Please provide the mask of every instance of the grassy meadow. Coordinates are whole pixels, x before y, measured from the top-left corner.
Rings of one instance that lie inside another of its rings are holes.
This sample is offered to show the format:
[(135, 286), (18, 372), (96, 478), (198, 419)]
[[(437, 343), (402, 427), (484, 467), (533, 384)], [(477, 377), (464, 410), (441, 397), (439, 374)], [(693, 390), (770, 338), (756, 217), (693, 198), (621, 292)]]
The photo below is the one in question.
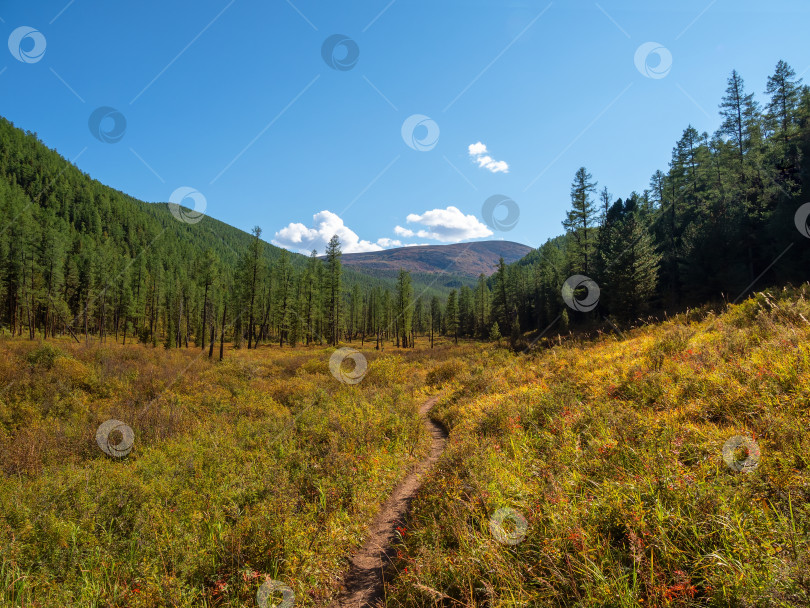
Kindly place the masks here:
[[(363, 350), (369, 369), (359, 384), (342, 384), (329, 371), (330, 347), (227, 349), (225, 362), (211, 361), (198, 350), (0, 339), (0, 577), (0, 605), (40, 607), (255, 606), (257, 589), (268, 576), (295, 591), (295, 606), (325, 606), (336, 594), (349, 551), (362, 542), (367, 526), (393, 487), (425, 454), (429, 440), (416, 411), (428, 394), (443, 394), (431, 416), (451, 431), (446, 452), (426, 479), (398, 536), (396, 561), (386, 574), (386, 606), (594, 606), (800, 606), (809, 604), (810, 386), (810, 286), (763, 293), (723, 312), (694, 310), (659, 324), (589, 339), (545, 340), (530, 355), (513, 353), (503, 345), (444, 342), (432, 351), (419, 339), (416, 349)], [(132, 452), (121, 460), (105, 455), (95, 443), (96, 428), (110, 417), (128, 423), (136, 435)], [(741, 439), (723, 455), (724, 444), (736, 436)]]
[[(46, 342), (3, 338), (0, 349), (0, 605), (40, 607), (255, 606), (257, 591), (267, 576), (294, 589), (297, 606), (310, 606), (333, 595), (349, 549), (357, 545), (382, 500), (426, 450), (428, 439), (417, 414), (430, 367), (419, 353), (364, 350), (370, 366), (360, 384), (342, 384), (330, 373), (329, 360), (334, 349), (263, 346), (255, 350), (227, 350), (224, 362), (210, 362), (198, 348), (167, 350), (136, 345), (79, 345), (72, 341)], [(132, 452), (121, 460), (104, 454), (94, 440), (97, 427), (111, 417), (126, 423), (135, 432)]]
[[(586, 342), (565, 341), (535, 354), (519, 357), (502, 350), (469, 351), (432, 372), (445, 378), (446, 394), (432, 414), (451, 430), (444, 460), (424, 484), (398, 548), (398, 561), (389, 574), (388, 607), (447, 606), (738, 606), (810, 606), (810, 504), (810, 322), (809, 287), (799, 290), (765, 292), (721, 314), (696, 310), (660, 324)], [(727, 460), (723, 458), (723, 444), (736, 435), (747, 439)]]

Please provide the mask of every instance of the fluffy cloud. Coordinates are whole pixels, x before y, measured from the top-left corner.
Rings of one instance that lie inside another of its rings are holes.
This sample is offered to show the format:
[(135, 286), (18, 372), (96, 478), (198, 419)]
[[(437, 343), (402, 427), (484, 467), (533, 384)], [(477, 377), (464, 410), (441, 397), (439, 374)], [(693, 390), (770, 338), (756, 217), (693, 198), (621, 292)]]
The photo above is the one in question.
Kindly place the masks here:
[(409, 238), (415, 236), (414, 231), (397, 225), (394, 229), (395, 234), (404, 237)]
[(384, 248), (403, 247), (403, 243), (400, 240), (387, 238), (384, 237), (377, 239), (377, 244)]
[(498, 161), (493, 159), (488, 153), (486, 145), (479, 141), (468, 146), (468, 151), (471, 158), (478, 163), (478, 166), (486, 169), (493, 173), (503, 172), (508, 174), (509, 166), (505, 161)]
[(326, 209), (313, 215), (313, 227), (308, 227), (300, 223), (291, 223), (277, 232), (276, 232), (272, 241), (275, 245), (307, 254), (315, 249), (322, 255), (330, 238), (335, 234), (339, 237), (343, 253), (352, 253), (383, 250), (384, 246), (360, 239), (358, 235), (344, 224), (342, 218)]
[(481, 142), (477, 142), (468, 146), (469, 154), (472, 156), (478, 156), (483, 155), (487, 153), (487, 149), (485, 145)]
[(457, 207), (449, 206), (445, 209), (435, 209), (427, 211), (421, 215), (415, 214), (409, 214), (406, 218), (406, 222), (420, 224), (425, 227), (415, 231), (399, 226), (394, 227), (394, 232), (398, 235), (405, 237), (417, 236), (421, 238), (427, 238), (444, 242), (459, 242), (463, 240), (490, 236), (494, 233), (473, 215), (464, 215)]
[(385, 237), (377, 239), (377, 243), (385, 249), (424, 246), (431, 245), (428, 243), (404, 243), (397, 239), (390, 239)]

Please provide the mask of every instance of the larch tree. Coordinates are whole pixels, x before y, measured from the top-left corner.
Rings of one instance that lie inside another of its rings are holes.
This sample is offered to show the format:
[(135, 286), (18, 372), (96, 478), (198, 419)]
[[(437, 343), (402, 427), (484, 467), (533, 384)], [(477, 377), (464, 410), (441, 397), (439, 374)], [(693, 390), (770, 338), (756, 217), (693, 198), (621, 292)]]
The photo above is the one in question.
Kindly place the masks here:
[(412, 329), (413, 311), (412, 301), (413, 297), (413, 290), (410, 272), (400, 269), (397, 280), (396, 304), (397, 310), (397, 325), (401, 339), (402, 348), (408, 348), (410, 345), (410, 337)]
[(447, 300), (445, 313), (447, 334), (454, 337), (454, 340), (457, 345), (458, 341), (459, 319), (459, 313), (457, 296), (457, 292), (454, 288), (449, 294)]
[(337, 346), (340, 336), (341, 306), (341, 282), (342, 268), (341, 257), (342, 253), (338, 236), (334, 235), (330, 240), (326, 249), (326, 264), (327, 268), (325, 284), (327, 311), (329, 335), (329, 343)]
[(592, 175), (588, 173), (584, 166), (577, 171), (571, 186), (571, 208), (562, 224), (571, 238), (571, 247), (569, 253), (569, 262), (573, 272), (580, 272), (587, 275), (593, 262), (593, 254), (595, 247), (596, 210), (591, 198), (597, 183), (592, 181)]

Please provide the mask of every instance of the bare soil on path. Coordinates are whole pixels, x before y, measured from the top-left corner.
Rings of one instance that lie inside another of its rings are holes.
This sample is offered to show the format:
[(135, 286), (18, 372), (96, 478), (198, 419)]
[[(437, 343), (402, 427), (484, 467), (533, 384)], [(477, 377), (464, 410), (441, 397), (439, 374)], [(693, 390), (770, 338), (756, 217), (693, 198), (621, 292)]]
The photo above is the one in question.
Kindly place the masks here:
[(430, 454), (416, 466), (396, 487), (370, 526), (367, 540), (350, 559), (350, 567), (343, 581), (341, 594), (329, 605), (329, 608), (370, 608), (383, 606), (384, 572), (396, 553), (392, 545), (396, 537), (396, 527), (404, 525), (404, 519), (413, 498), (421, 485), (422, 476), (439, 458), (444, 450), (447, 434), (443, 427), (428, 418), (428, 412), (440, 400), (438, 395), (430, 398), (421, 405), (420, 412), (426, 427), (431, 435)]

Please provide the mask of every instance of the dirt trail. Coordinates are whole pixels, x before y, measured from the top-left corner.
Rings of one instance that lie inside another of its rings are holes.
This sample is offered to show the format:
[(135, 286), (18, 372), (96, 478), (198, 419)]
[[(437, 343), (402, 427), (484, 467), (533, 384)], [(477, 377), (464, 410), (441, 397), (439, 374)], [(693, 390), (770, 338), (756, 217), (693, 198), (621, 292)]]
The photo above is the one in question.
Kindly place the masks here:
[(380, 512), (370, 526), (370, 535), (363, 545), (350, 559), (350, 568), (343, 582), (344, 589), (335, 601), (329, 604), (329, 608), (371, 608), (383, 605), (384, 570), (395, 554), (392, 543), (396, 536), (396, 527), (404, 525), (404, 519), (411, 501), (421, 485), (422, 476), (439, 458), (444, 449), (447, 433), (442, 427), (427, 417), (429, 411), (437, 402), (440, 396), (434, 396), (422, 404), (419, 411), (432, 437), (430, 453), (419, 465), (402, 480), (382, 506)]

